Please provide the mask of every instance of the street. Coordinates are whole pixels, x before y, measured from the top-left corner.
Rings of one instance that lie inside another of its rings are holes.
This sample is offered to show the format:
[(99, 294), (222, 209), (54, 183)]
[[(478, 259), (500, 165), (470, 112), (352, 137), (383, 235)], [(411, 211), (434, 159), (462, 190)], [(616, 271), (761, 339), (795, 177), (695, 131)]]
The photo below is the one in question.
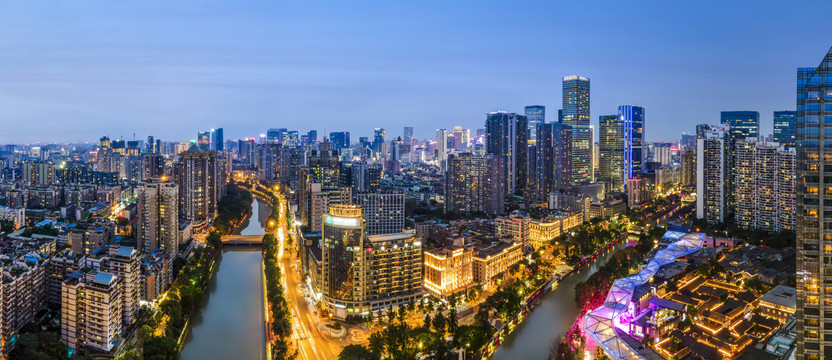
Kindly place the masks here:
[(293, 334), (299, 349), (299, 353), (304, 360), (320, 359), (325, 360), (330, 359), (334, 360), (338, 358), (341, 347), (321, 335), (316, 326), (315, 316), (310, 312), (307, 301), (299, 290), (302, 285), (302, 280), (298, 270), (292, 267), (296, 260), (293, 251), (283, 252), (288, 247), (286, 242), (288, 227), (285, 198), (278, 194), (280, 199), (279, 216), (279, 225), (276, 234), (280, 244), (278, 258), (285, 287), (285, 295), (291, 311)]

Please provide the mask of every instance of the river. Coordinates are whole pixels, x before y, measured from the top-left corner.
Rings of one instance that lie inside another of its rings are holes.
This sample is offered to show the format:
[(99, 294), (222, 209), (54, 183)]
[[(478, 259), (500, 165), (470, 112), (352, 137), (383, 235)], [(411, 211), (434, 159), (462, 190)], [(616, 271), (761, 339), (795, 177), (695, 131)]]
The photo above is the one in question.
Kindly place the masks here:
[(585, 280), (602, 266), (614, 251), (621, 249), (628, 243), (624, 240), (585, 267), (566, 278), (553, 290), (544, 295), (541, 301), (523, 322), (509, 335), (505, 339), (490, 359), (495, 360), (512, 360), (517, 359), (544, 360), (549, 356), (551, 344), (560, 340), (574, 323), (580, 311), (575, 302), (575, 285)]
[[(192, 319), (190, 332), (180, 355), (180, 360), (247, 359), (264, 359), (265, 353), (264, 313), (262, 275), (262, 254), (260, 248), (232, 248), (224, 250), (216, 273), (211, 280), (200, 310)], [(271, 209), (266, 203), (257, 200), (252, 205), (252, 214), (239, 233), (243, 235), (262, 235)]]

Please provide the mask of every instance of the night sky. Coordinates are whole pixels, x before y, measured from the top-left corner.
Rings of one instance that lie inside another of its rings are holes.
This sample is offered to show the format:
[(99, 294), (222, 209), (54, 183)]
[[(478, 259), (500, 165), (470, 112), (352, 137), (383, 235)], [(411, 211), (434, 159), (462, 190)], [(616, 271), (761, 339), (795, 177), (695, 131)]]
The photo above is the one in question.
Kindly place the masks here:
[(401, 135), (403, 126), (413, 126), (417, 138), (433, 137), (435, 128), (482, 128), (488, 111), (504, 110), (522, 113), (524, 105), (547, 105), (548, 120), (554, 120), (561, 103), (561, 77), (574, 74), (590, 77), (592, 122), (597, 124), (598, 115), (613, 114), (621, 103), (645, 106), (647, 141), (667, 141), (679, 138), (682, 131), (693, 132), (696, 123), (718, 123), (720, 110), (760, 110), (762, 134), (771, 134), (772, 111), (795, 108), (795, 71), (800, 66), (817, 66), (832, 44), (832, 2), (742, 1), (423, 1), (147, 1), (25, 1), (0, 1), (0, 143), (93, 141), (103, 135), (144, 138), (149, 134), (167, 141), (195, 139), (197, 131), (223, 126), (226, 139), (257, 136), (273, 126), (299, 130), (350, 131), (353, 139), (372, 135), (372, 128), (385, 127), (389, 138)]

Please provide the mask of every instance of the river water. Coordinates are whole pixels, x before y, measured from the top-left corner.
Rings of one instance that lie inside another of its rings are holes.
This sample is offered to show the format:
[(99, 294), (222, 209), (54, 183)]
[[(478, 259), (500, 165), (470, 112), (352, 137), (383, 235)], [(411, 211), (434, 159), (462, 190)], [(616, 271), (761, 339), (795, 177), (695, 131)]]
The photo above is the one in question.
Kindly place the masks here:
[(594, 260), (590, 264), (561, 281), (557, 288), (544, 295), (541, 301), (529, 315), (502, 343), (491, 358), (493, 360), (513, 360), (517, 359), (540, 360), (548, 359), (552, 342), (559, 343), (561, 339), (574, 323), (580, 311), (575, 302), (575, 285), (585, 280), (602, 266), (614, 251), (621, 249), (627, 244), (626, 239)]
[[(262, 276), (262, 256), (260, 248), (236, 248), (228, 247), (223, 254), (216, 273), (211, 280), (200, 310), (192, 319), (190, 332), (180, 355), (180, 360), (261, 359), (265, 358), (264, 314)], [(252, 204), (252, 215), (239, 233), (243, 235), (264, 235), (265, 225), (271, 210), (265, 203), (258, 200)]]

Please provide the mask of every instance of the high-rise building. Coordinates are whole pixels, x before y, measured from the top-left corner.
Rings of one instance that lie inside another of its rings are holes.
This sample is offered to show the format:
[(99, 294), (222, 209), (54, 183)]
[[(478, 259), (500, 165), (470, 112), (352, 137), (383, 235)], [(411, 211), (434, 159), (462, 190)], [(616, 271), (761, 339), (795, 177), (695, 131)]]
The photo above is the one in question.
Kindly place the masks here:
[(307, 186), (301, 188), (299, 192), (299, 215), (302, 225), (306, 227), (306, 230), (313, 233), (320, 232), (323, 225), (321, 222), (322, 216), (328, 212), (331, 207), (337, 204), (349, 204), (352, 202), (350, 188), (323, 189), (321, 183), (307, 183)]
[(211, 136), (212, 134), (212, 149), (218, 151), (223, 151), (224, 149), (224, 143), (223, 128), (215, 128), (217, 129), (212, 129)]
[(513, 113), (499, 112), (487, 113), (486, 126), (486, 147), (487, 153), (502, 156), (504, 160), (504, 190), (506, 194), (523, 194), (527, 193), (528, 177), (528, 143), (526, 138), (528, 122), (525, 116)]
[(619, 107), (619, 117), (622, 122), (623, 127), (624, 147), (624, 176), (625, 180), (634, 178), (634, 175), (643, 171), (644, 157), (645, 124), (644, 111), (643, 107), (628, 105), (623, 105)]
[(705, 133), (710, 130), (711, 130), (713, 126), (709, 124), (700, 124), (696, 125), (696, 134), (695, 132), (696, 139), (702, 139), (705, 137)]
[(674, 144), (665, 142), (656, 142), (651, 144), (652, 150), (652, 161), (660, 164), (663, 166), (671, 165), (673, 161), (673, 149)]
[(317, 130), (309, 130), (306, 135), (307, 139), (307, 145), (313, 145), (317, 143), (318, 139), (318, 134)]
[(164, 172), (165, 166), (165, 161), (164, 156), (158, 153), (151, 153), (142, 155), (142, 179), (146, 181), (153, 178), (157, 178), (161, 177), (166, 173)]
[(535, 162), (532, 166), (536, 169), (535, 190), (536, 199), (540, 201), (547, 201), (551, 192), (559, 191), (570, 188), (572, 183), (571, 168), (571, 127), (558, 123), (538, 124), (537, 135), (537, 141), (534, 147), (536, 151)]
[(284, 134), (288, 132), (286, 128), (269, 128), (266, 133), (266, 137), (265, 141), (268, 143), (275, 143), (284, 144)]
[(224, 169), (218, 165), (216, 151), (194, 146), (180, 154), (179, 162), (174, 167), (174, 175), (175, 181), (179, 186), (179, 214), (182, 219), (190, 222), (194, 231), (200, 231), (208, 229), (216, 213), (216, 205), (225, 185), (223, 177)]
[(681, 149), (687, 148), (690, 149), (695, 149), (696, 145), (696, 134), (682, 133), (680, 144), (679, 144)]
[(317, 150), (311, 150), (307, 159), (308, 172), (312, 176), (308, 181), (321, 183), (324, 190), (331, 190), (339, 188), (339, 180), (340, 158), (337, 150), (331, 150), (329, 142), (322, 142)]
[(203, 132), (198, 132), (197, 137), (197, 145), (206, 149), (209, 149), (211, 144), (211, 133), (207, 131)]
[(123, 300), (123, 279), (112, 273), (101, 271), (93, 271), (84, 275), (78, 276), (72, 276), (62, 284), (61, 309), (61, 341), (68, 347), (73, 349), (86, 348), (107, 352), (112, 350), (122, 334), (124, 305)]
[(281, 179), (283, 152), (283, 145), (272, 143), (265, 143), (260, 146), (260, 157), (259, 155), (260, 164), (258, 168), (260, 172), (260, 179), (268, 181), (277, 181)]
[(645, 182), (643, 178), (632, 178), (627, 180), (626, 187), (628, 198), (628, 206), (632, 207), (639, 206), (648, 201), (648, 193)]
[(541, 105), (531, 105), (524, 108), (524, 114), (528, 121), (528, 142), (530, 146), (534, 146), (537, 139), (537, 126), (545, 123), (545, 107)]
[(796, 148), (796, 111), (775, 111), (773, 114), (773, 139), (785, 147), (793, 149)]
[(446, 129), (436, 129), (436, 139), (435, 137), (436, 145), (436, 157), (437, 163), (441, 166), (442, 162), (446, 159), (447, 155), (447, 151), (448, 133)]
[(360, 193), (354, 195), (355, 203), (362, 207), (362, 212), (366, 227), (365, 231), (367, 235), (372, 235), (396, 233), (401, 233), (405, 225), (405, 199), (404, 194), (386, 193)]
[(349, 187), (354, 195), (361, 193), (372, 193), (381, 191), (381, 180), (383, 173), (382, 166), (377, 164), (371, 164), (361, 161), (358, 161), (346, 164), (342, 164), (340, 172), (340, 187)]
[(469, 153), (463, 153), (456, 155), (450, 155), (448, 159), (448, 168), (445, 178), (446, 183), (445, 190), (445, 210), (449, 212), (484, 212), (490, 214), (501, 214), (504, 210), (504, 204), (505, 191), (503, 178), (504, 174), (504, 157), (492, 154), (482, 155), (477, 155)]
[(608, 182), (610, 191), (617, 192), (623, 192), (624, 178), (624, 130), (623, 121), (616, 115), (605, 115), (599, 117), (599, 180)]
[(358, 303), (367, 300), (369, 294), (365, 291), (369, 285), (369, 272), (366, 266), (368, 262), (364, 259), (370, 255), (364, 250), (363, 241), (365, 236), (364, 229), (364, 222), (360, 207), (349, 205), (335, 205), (330, 207), (328, 213), (322, 214), (323, 220), (321, 276), (320, 290), (324, 303), (343, 306), (337, 308), (347, 308), (343, 302)]
[(827, 168), (832, 162), (827, 146), (832, 137), (825, 130), (832, 127), (825, 120), (832, 115), (832, 110), (823, 102), (832, 96), (832, 50), (831, 48), (816, 68), (799, 68), (797, 72), (797, 161), (798, 177), (796, 233), (797, 265), (797, 349), (795, 353), (799, 360), (816, 360), (832, 358), (832, 330), (828, 325), (832, 319), (829, 306), (832, 301), (832, 293), (826, 289), (832, 280), (832, 266), (828, 265), (829, 240), (832, 235), (832, 228), (825, 220), (831, 210), (832, 194), (827, 191), (825, 180), (829, 178)]
[(403, 141), (407, 144), (412, 144), (413, 142), (413, 127), (404, 127), (403, 130)]
[(740, 227), (746, 229), (757, 229), (773, 232), (794, 229), (795, 205), (795, 151), (787, 150), (776, 143), (764, 143), (755, 138), (748, 138), (737, 142), (736, 146), (737, 156), (735, 175), (736, 188), (734, 193), (736, 206), (736, 224)]
[(564, 77), (562, 82), (563, 90), (562, 97), (563, 111), (562, 122), (572, 127), (572, 157), (572, 174), (574, 183), (590, 182), (592, 178), (592, 137), (590, 127), (590, 80), (584, 77), (574, 75)]
[(137, 215), (137, 246), (146, 253), (151, 253), (159, 249), (163, 249), (170, 254), (176, 254), (179, 244), (178, 238), (179, 234), (179, 187), (176, 183), (155, 181), (151, 180), (138, 185)]
[(724, 125), (728, 125), (732, 128), (730, 129), (732, 140), (738, 140), (750, 137), (759, 137), (759, 112), (755, 111), (722, 111), (720, 114), (720, 123)]
[(24, 161), (22, 168), (22, 174), (23, 182), (27, 185), (50, 185), (55, 182), (55, 167), (51, 162), (45, 161)]
[(691, 187), (696, 185), (696, 152), (695, 147), (690, 148), (686, 148), (681, 151), (680, 160), (680, 167), (679, 182), (682, 187)]
[(341, 150), (350, 147), (350, 132), (330, 132), (329, 138), (331, 145), (332, 149), (337, 150)]
[(329, 208), (329, 213), (322, 216), (324, 222), (321, 244), (320, 280), (319, 287), (324, 307), (333, 313), (335, 318), (344, 319), (349, 316), (357, 316), (399, 306), (413, 301), (421, 295), (421, 282), (422, 248), (420, 239), (410, 232), (365, 236), (364, 221), (362, 217), (362, 207), (353, 205), (336, 205)]
[(697, 218), (705, 218), (709, 224), (716, 224), (725, 222), (728, 218), (729, 198), (732, 194), (728, 190), (728, 179), (730, 175), (727, 167), (729, 166), (728, 157), (730, 137), (729, 129), (723, 128), (716, 128), (705, 132), (704, 137), (697, 140), (696, 172), (697, 176), (696, 184), (697, 188)]

